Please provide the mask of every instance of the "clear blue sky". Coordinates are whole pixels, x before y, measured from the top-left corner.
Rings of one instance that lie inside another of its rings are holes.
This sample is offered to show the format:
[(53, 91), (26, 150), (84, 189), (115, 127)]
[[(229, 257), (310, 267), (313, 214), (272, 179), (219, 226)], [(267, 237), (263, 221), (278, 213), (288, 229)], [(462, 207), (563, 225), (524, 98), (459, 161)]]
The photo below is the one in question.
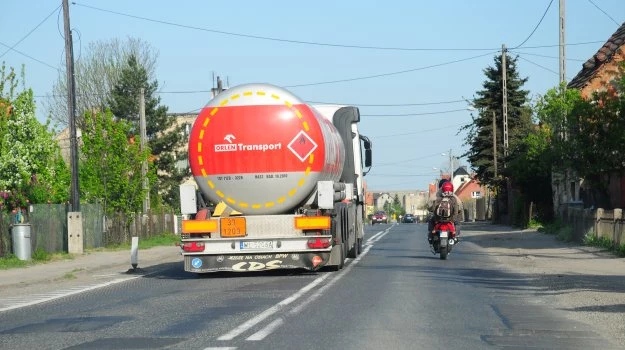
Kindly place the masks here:
[[(517, 47), (530, 35), (548, 7), (550, 0), (344, 1), (162, 1), (82, 0), (70, 6), (71, 24), (80, 34), (74, 36), (76, 58), (89, 42), (113, 38), (138, 37), (150, 43), (159, 53), (156, 75), (163, 92), (209, 90), (212, 86), (212, 73), (228, 78), (231, 85), (254, 82), (265, 82), (283, 86), (289, 86), (364, 77), (411, 70), (403, 73), (350, 81), (288, 88), (304, 100), (359, 105), (362, 116), (361, 131), (374, 141), (374, 168), (366, 178), (370, 190), (424, 189), (437, 175), (436, 169), (448, 168), (448, 158), (440, 153), (462, 154), (465, 150), (463, 135), (456, 135), (457, 129), (472, 120), (465, 102), (431, 104), (471, 98), (484, 82), (483, 69), (493, 64), (494, 53), (504, 44), (509, 48)], [(567, 76), (569, 80), (580, 70), (583, 62), (593, 55), (625, 19), (625, 0), (566, 0)], [(55, 13), (14, 49), (48, 64), (43, 64), (11, 50), (0, 58), (9, 66), (26, 68), (26, 84), (39, 96), (51, 93), (53, 84), (64, 65), (64, 48), (62, 18)], [(513, 51), (520, 55), (518, 66), (521, 76), (530, 78), (525, 87), (534, 98), (558, 84), (558, 0), (553, 1), (541, 24), (522, 47)], [(60, 1), (24, 0), (3, 0), (0, 13), (0, 55), (17, 42), (60, 5)], [(94, 10), (86, 5), (141, 17), (232, 33), (299, 41), (361, 46), (414, 48), (429, 50), (382, 50), (336, 47), (263, 40), (176, 27)], [(161, 93), (162, 101), (173, 112), (187, 112), (202, 107), (210, 97), (207, 93)], [(45, 120), (44, 97), (39, 97), (37, 115)], [(366, 105), (424, 104), (409, 106), (366, 106)], [(403, 117), (397, 114), (422, 114)]]

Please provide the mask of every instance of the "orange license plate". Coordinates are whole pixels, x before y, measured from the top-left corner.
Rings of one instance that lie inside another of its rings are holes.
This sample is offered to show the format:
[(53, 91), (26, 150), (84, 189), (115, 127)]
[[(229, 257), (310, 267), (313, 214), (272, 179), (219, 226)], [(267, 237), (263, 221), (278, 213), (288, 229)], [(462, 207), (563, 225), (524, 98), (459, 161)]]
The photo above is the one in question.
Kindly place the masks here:
[(231, 217), (227, 218), (220, 218), (220, 232), (222, 237), (242, 237), (246, 236), (246, 221), (244, 217)]

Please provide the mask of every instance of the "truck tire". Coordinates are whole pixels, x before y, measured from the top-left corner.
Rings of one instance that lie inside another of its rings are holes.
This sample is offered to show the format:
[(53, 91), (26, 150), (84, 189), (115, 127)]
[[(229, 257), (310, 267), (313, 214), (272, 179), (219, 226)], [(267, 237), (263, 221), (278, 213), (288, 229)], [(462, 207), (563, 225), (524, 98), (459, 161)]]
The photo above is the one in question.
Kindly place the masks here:
[(337, 271), (341, 270), (344, 266), (345, 256), (345, 252), (344, 245), (341, 245), (338, 250), (340, 255), (339, 262), (337, 265), (329, 265), (329, 270), (332, 271)]

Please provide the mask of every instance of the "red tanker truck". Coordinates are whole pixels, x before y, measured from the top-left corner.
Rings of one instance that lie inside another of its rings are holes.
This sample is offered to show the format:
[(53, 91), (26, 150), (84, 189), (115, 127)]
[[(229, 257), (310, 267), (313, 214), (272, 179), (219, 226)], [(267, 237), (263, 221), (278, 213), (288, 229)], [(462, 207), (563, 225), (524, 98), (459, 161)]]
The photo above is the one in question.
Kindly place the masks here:
[[(363, 177), (371, 167), (371, 141), (359, 132), (360, 113), (356, 107), (331, 105), (311, 106), (283, 88), (267, 84), (248, 84), (225, 90), (208, 103), (196, 119), (190, 133), (188, 154), (191, 169), (200, 197), (218, 205), (206, 216), (207, 210), (200, 208), (192, 220), (183, 220), (181, 246), (185, 271), (200, 273), (222, 271), (253, 271), (301, 268), (315, 270), (325, 266), (339, 270), (347, 257), (355, 258), (362, 250), (365, 216), (364, 204), (365, 196)], [(187, 206), (194, 199), (184, 195), (181, 186), (181, 206)]]

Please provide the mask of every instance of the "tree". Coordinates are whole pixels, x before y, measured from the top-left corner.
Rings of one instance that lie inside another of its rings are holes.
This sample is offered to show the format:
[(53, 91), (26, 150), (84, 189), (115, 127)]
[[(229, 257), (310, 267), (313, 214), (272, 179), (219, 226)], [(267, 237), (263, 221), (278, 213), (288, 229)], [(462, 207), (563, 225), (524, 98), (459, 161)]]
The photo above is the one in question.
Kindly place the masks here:
[[(43, 125), (35, 117), (35, 104), (32, 90), (23, 88), (22, 92), (16, 93), (18, 82), (13, 68), (8, 71), (4, 65), (0, 69), (0, 205), (9, 210), (25, 206), (29, 203), (63, 202), (67, 200), (70, 180), (70, 172), (61, 157), (59, 148), (52, 133), (48, 131), (49, 124)], [(24, 73), (22, 73), (22, 83), (24, 80)]]
[(512, 176), (514, 187), (518, 188), (527, 203), (533, 203), (536, 205), (535, 209), (530, 209), (531, 214), (521, 216), (522, 221), (521, 226), (525, 226), (530, 219), (535, 215), (543, 222), (551, 221), (553, 215), (551, 175), (553, 164), (553, 155), (550, 142), (551, 138), (550, 131), (545, 125), (537, 125), (519, 142), (513, 151), (508, 166), (508, 171)]
[(177, 150), (183, 145), (182, 126), (175, 126), (175, 119), (167, 117), (167, 107), (160, 105), (160, 97), (155, 96), (159, 83), (155, 80), (150, 82), (148, 72), (132, 54), (122, 70), (118, 83), (114, 86), (109, 103), (112, 112), (116, 117), (128, 121), (131, 126), (130, 132), (136, 134), (139, 129), (139, 100), (140, 88), (144, 89), (145, 102), (146, 130), (148, 141), (148, 145), (152, 154), (152, 167), (156, 169), (158, 176), (156, 186), (151, 186), (151, 198), (157, 199), (153, 203), (158, 204), (160, 198), (169, 206), (175, 207), (179, 200), (179, 186), (184, 174), (176, 168), (175, 162), (179, 155)]
[[(475, 92), (477, 96), (472, 101), (472, 105), (478, 112), (472, 123), (464, 126), (461, 130), (467, 130), (465, 144), (470, 148), (463, 156), (467, 157), (479, 180), (482, 184), (499, 186), (501, 181), (494, 176), (493, 127), (492, 129), (493, 111), (496, 115), (497, 127), (497, 155), (500, 173), (504, 173), (506, 167), (500, 166), (505, 164), (503, 145), (503, 103), (502, 76), (502, 54), (494, 58), (495, 65), (487, 67), (484, 72), (487, 79), (483, 82), (483, 90)], [(520, 78), (517, 69), (517, 59), (506, 55), (506, 60), (508, 115), (508, 137), (509, 149), (513, 149), (518, 142), (529, 132), (531, 124), (531, 111), (528, 105), (528, 91), (521, 89), (528, 78)]]
[[(147, 75), (151, 80), (154, 75), (158, 54), (153, 47), (140, 39), (128, 38), (124, 41), (114, 39), (103, 41), (91, 42), (83, 53), (79, 52), (79, 56), (75, 61), (75, 74), (77, 121), (79, 128), (83, 126), (83, 117), (87, 111), (104, 111), (110, 97), (112, 89), (117, 83), (120, 77), (122, 68), (132, 54), (146, 70)], [(53, 87), (53, 91), (46, 105), (53, 120), (63, 126), (68, 125), (67, 100), (67, 89), (66, 72), (61, 71)]]
[(112, 113), (108, 112), (86, 113), (82, 139), (84, 143), (82, 150), (81, 163), (79, 168), (81, 185), (81, 197), (88, 202), (102, 202), (106, 213), (110, 215), (115, 212), (130, 214), (141, 210), (145, 195), (142, 184), (141, 163), (148, 158), (148, 151), (142, 152), (138, 144), (130, 133), (131, 125), (125, 120), (114, 120)]
[(540, 120), (550, 131), (552, 153), (556, 169), (560, 171), (572, 170), (580, 177), (584, 179), (585, 187), (589, 189), (595, 199), (594, 204), (606, 208), (610, 207), (608, 186), (609, 174), (625, 174), (625, 153), (620, 150), (625, 149), (625, 120), (622, 115), (625, 108), (625, 64), (621, 64), (617, 78), (609, 83), (604, 91), (595, 92), (588, 100), (583, 99), (579, 90), (573, 89), (551, 89), (537, 102), (537, 113)]

